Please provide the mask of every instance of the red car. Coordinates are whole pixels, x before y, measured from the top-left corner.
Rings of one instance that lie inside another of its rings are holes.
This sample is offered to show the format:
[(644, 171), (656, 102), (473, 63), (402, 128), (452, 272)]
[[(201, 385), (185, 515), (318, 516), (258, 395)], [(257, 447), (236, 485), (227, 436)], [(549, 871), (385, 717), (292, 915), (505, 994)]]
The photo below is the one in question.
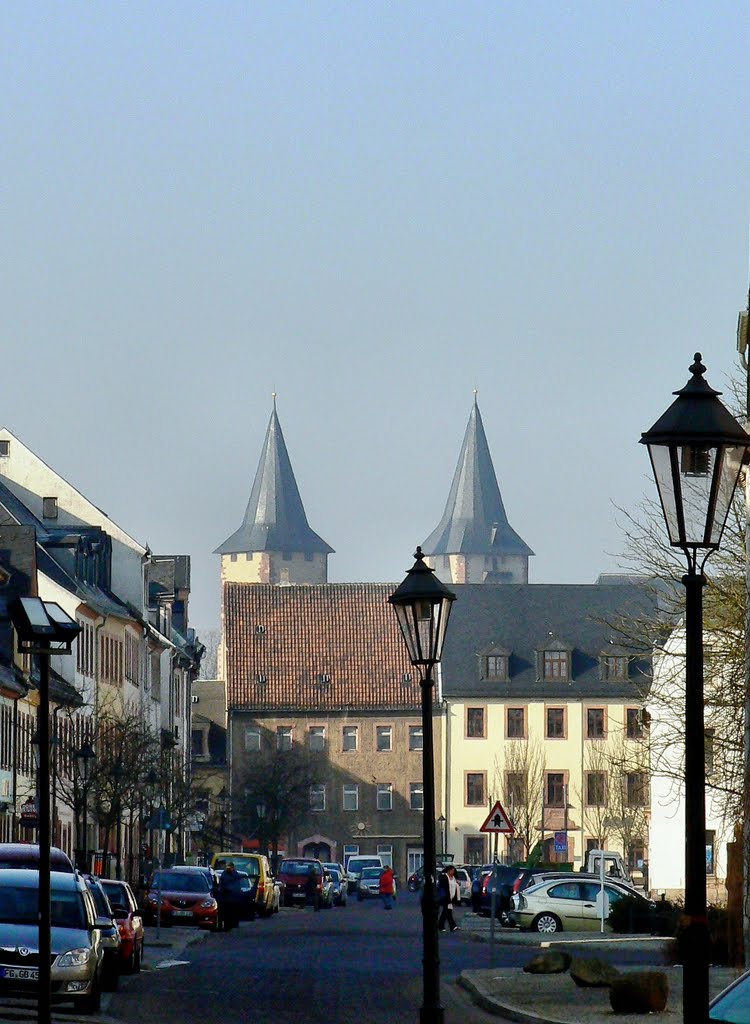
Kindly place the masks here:
[(211, 885), (206, 875), (200, 872), (188, 872), (177, 869), (157, 871), (153, 875), (145, 901), (144, 914), (147, 923), (155, 923), (158, 914), (162, 924), (196, 924), (200, 927), (216, 930), (218, 914), (218, 904), (211, 891)]
[(121, 940), (121, 958), (124, 972), (139, 973), (142, 965), (145, 935), (143, 919), (130, 885), (124, 881), (100, 879), (100, 883), (110, 902), (114, 918), (117, 922)]

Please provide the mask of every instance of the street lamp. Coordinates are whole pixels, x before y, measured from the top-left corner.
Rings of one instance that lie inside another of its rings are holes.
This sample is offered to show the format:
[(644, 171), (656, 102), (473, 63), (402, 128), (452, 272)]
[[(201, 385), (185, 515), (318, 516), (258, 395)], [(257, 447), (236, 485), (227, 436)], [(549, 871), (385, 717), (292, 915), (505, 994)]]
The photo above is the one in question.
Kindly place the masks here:
[(258, 829), (259, 833), (259, 853), (264, 854), (263, 841), (263, 827), (267, 809), (265, 801), (261, 798), (256, 804), (256, 814), (258, 819), (259, 825)]
[(37, 716), (39, 771), (38, 799), (39, 833), (39, 893), (38, 917), (39, 987), (37, 1017), (39, 1024), (49, 1024), (51, 1017), (51, 938), (50, 819), (50, 788), (47, 782), (50, 776), (50, 724), (49, 683), (50, 655), (55, 654), (71, 654), (73, 642), (80, 632), (80, 627), (56, 602), (45, 602), (37, 597), (21, 597), (12, 602), (9, 608), (9, 616), (16, 632), (18, 653), (37, 654), (39, 661), (39, 702)]
[(390, 597), (412, 664), (419, 669), (422, 701), (423, 767), (424, 890), (422, 904), (423, 942), (423, 1004), (420, 1010), (420, 1024), (442, 1024), (444, 1012), (440, 999), (439, 951), (437, 925), (437, 909), (434, 897), (435, 873), (436, 869), (434, 752), (432, 711), (433, 703), (433, 668), (441, 659), (447, 625), (455, 595), (445, 587), (424, 562), (422, 550), (418, 546), (415, 556), (416, 561), (404, 580)]
[(227, 816), (228, 800), (228, 794), (225, 786), (223, 786), (217, 797), (220, 813), (220, 850), (224, 853), (225, 837), (225, 832)]
[(75, 755), (75, 762), (77, 778), (83, 788), (83, 801), (82, 844), (79, 844), (79, 866), (84, 870), (89, 870), (90, 864), (88, 856), (88, 792), (91, 768), (96, 758), (96, 754), (90, 743), (84, 742)]
[(446, 818), (442, 813), (437, 820), (440, 831), (441, 856), (445, 856), (446, 852), (446, 837), (445, 833), (446, 823)]
[(705, 769), (703, 697), (703, 567), (711, 552), (719, 547), (739, 476), (750, 442), (750, 436), (730, 414), (703, 376), (706, 371), (698, 352), (690, 369), (692, 376), (665, 413), (642, 435), (640, 443), (647, 444), (671, 546), (683, 549), (689, 570), (682, 578), (686, 593), (685, 620), (686, 670), (685, 681), (685, 912), (687, 923), (683, 946), (683, 1020), (688, 1021), (708, 1021), (708, 934), (706, 908), (705, 815)]

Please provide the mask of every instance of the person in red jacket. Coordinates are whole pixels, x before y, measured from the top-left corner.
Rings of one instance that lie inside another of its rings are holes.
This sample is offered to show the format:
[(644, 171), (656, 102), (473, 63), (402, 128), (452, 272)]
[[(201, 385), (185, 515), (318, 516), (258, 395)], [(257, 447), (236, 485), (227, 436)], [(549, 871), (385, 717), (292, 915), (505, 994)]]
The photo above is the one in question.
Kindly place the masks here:
[(391, 910), (393, 905), (394, 885), (394, 873), (391, 866), (386, 866), (380, 875), (379, 884), (379, 891), (382, 898), (385, 910)]

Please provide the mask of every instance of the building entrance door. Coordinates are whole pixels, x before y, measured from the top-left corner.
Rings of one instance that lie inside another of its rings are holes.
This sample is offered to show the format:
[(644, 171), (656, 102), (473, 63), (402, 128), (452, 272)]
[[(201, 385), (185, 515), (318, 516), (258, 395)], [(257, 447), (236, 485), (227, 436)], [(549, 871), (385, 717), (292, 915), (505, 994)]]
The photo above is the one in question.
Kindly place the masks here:
[(306, 857), (319, 859), (323, 862), (331, 862), (331, 849), (330, 845), (324, 842), (312, 842), (305, 845), (301, 856)]

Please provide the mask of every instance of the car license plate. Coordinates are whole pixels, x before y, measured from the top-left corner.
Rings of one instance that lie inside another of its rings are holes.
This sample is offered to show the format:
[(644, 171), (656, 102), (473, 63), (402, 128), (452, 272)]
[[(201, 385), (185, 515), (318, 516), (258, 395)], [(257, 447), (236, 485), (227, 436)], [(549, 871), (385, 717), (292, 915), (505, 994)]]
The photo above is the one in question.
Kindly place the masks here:
[(173, 916), (188, 917), (193, 917), (193, 911), (189, 910), (173, 910)]
[(294, 899), (300, 898), (304, 899), (306, 897), (306, 893), (304, 891), (302, 892), (295, 892), (292, 894)]
[(0, 970), (0, 977), (15, 980), (27, 980), (38, 981), (38, 969), (28, 968), (18, 968), (2, 967)]

